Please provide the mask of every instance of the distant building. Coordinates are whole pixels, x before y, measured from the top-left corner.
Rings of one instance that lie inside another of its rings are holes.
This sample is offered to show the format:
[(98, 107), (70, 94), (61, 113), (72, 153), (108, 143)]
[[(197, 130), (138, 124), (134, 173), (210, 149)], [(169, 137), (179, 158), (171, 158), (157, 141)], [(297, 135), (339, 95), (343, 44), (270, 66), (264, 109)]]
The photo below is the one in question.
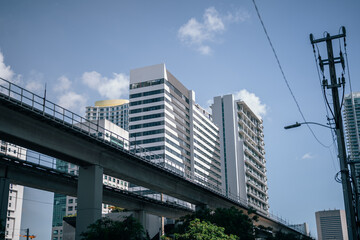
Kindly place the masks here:
[(326, 210), (322, 211), (315, 212), (317, 229), (318, 236), (318, 240), (348, 240), (347, 226), (346, 219), (345, 211), (343, 210)]
[(235, 100), (233, 95), (228, 95), (215, 97), (213, 105), (211, 106), (212, 110), (213, 119), (219, 128), (220, 132), (221, 154), (221, 158), (223, 169), (225, 191), (228, 196), (233, 198), (238, 196), (240, 201), (247, 201), (249, 205), (263, 212), (267, 213), (269, 208), (268, 201), (268, 190), (267, 183), (263, 128), (262, 121), (251, 109), (245, 102), (239, 100)]
[[(9, 194), (7, 214), (5, 229), (5, 240), (19, 240), (20, 238), (21, 219), (22, 211), (23, 199), (24, 187), (20, 185), (10, 183), (9, 190)], [(17, 158), (22, 160), (26, 160), (26, 156), (27, 150), (21, 147), (4, 141), (0, 141), (0, 153)]]
[[(360, 92), (356, 92), (350, 94), (345, 97), (344, 106), (344, 112), (345, 124), (346, 134), (347, 146), (350, 160), (360, 162)], [(355, 166), (355, 170), (357, 187), (358, 193), (360, 193), (360, 165), (358, 162)]]
[(95, 102), (95, 106), (90, 106), (86, 107), (86, 113), (85, 118), (88, 120), (108, 120), (113, 123), (125, 130), (128, 130), (128, 106), (129, 100), (119, 99), (116, 99), (112, 100), (104, 100)]
[[(63, 218), (66, 216), (71, 216), (76, 214), (77, 210), (77, 197), (67, 196), (60, 194), (55, 193), (54, 196), (53, 223), (52, 221), (52, 240), (63, 240)], [(103, 138), (107, 141), (117, 144), (125, 149), (129, 149), (129, 145), (128, 141), (129, 137), (128, 132), (106, 119), (97, 120), (91, 120), (87, 123), (80, 126), (82, 128), (86, 130), (89, 124), (91, 128), (90, 133), (94, 134), (98, 134), (98, 136)], [(103, 175), (103, 184), (117, 188), (128, 190), (129, 183), (120, 179), (107, 175)], [(59, 160), (57, 160), (56, 165), (56, 169), (65, 172), (77, 175), (79, 170), (78, 166), (76, 165)], [(111, 206), (103, 203), (102, 213), (106, 214), (110, 212)], [(96, 125), (98, 125), (99, 129), (95, 128)]]
[(217, 126), (211, 121), (211, 115), (195, 103), (195, 95), (194, 91), (188, 89), (167, 70), (165, 63), (136, 69), (130, 71), (129, 131), (130, 135), (131, 147), (138, 146), (151, 152), (155, 156), (160, 156), (165, 167), (182, 175), (190, 177), (203, 184), (211, 186), (221, 191), (222, 185), (220, 153), (219, 130)]

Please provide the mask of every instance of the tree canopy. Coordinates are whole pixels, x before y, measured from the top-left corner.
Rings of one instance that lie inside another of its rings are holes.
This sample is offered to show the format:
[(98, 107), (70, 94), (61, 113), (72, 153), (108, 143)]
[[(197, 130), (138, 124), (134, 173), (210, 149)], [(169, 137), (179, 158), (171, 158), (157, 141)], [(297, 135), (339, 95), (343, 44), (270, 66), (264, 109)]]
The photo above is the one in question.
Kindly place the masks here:
[(145, 233), (142, 226), (136, 219), (129, 215), (125, 220), (121, 222), (112, 220), (108, 218), (103, 218), (98, 220), (94, 223), (89, 226), (87, 231), (81, 234), (83, 240), (100, 240), (98, 239), (107, 240), (143, 240), (148, 239), (145, 237)]
[(200, 220), (196, 218), (189, 223), (189, 227), (187, 231), (185, 233), (181, 234), (175, 234), (175, 239), (178, 240), (235, 240), (239, 239), (236, 236), (232, 235), (228, 235), (224, 233), (224, 228), (215, 225), (205, 221), (200, 221)]

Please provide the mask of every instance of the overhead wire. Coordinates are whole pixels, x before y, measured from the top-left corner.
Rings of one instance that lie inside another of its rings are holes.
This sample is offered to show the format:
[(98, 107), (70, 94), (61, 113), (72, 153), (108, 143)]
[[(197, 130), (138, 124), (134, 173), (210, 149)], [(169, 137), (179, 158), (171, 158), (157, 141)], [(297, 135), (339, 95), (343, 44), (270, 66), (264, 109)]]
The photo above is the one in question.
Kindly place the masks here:
[[(281, 64), (274, 47), (268, 33), (257, 6), (255, 0), (252, 0), (253, 3), (259, 19), (272, 50), (275, 57), (280, 70), (283, 78), (290, 93), (304, 122), (307, 122), (305, 117), (295, 96), (292, 90), (286, 77)], [(331, 145), (328, 146), (322, 143), (315, 134), (311, 127), (310, 128), (309, 124), (306, 124), (311, 133), (318, 143), (324, 147), (327, 148), (331, 147)]]
[[(318, 76), (319, 80), (319, 85), (322, 92), (323, 89), (322, 81), (321, 79), (318, 59), (319, 61), (321, 60), (319, 48), (318, 48), (317, 44), (313, 44), (313, 48), (314, 58), (316, 66)], [(327, 99), (325, 95), (323, 93), (323, 100), (326, 111), (328, 123), (328, 125), (331, 125), (331, 120), (329, 116), (329, 111), (327, 105)], [(331, 157), (333, 166), (335, 171), (337, 171), (337, 170), (334, 157), (331, 151), (331, 150), (330, 146), (328, 149)], [(331, 129), (331, 134), (333, 142), (332, 143), (332, 147), (333, 145), (335, 149), (334, 149), (336, 153), (336, 148), (337, 146), (335, 136), (333, 131)], [(325, 79), (325, 76), (323, 71), (321, 71), (323, 79)], [(316, 51), (317, 48), (317, 53), (318, 57), (316, 57)], [(315, 50), (315, 45), (316, 47), (316, 49)]]

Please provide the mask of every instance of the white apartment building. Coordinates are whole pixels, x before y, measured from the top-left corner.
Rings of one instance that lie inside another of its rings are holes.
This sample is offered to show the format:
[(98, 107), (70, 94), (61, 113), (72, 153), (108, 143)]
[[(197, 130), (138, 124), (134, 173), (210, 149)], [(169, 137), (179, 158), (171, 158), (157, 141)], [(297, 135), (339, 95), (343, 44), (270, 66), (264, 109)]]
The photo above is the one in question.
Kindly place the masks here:
[[(345, 97), (344, 102), (344, 114), (345, 122), (346, 136), (348, 153), (351, 161), (355, 161), (360, 162), (360, 92), (356, 92), (350, 94)], [(357, 188), (357, 192), (360, 193), (360, 164), (358, 163), (354, 165), (355, 171)]]
[(233, 95), (228, 95), (215, 97), (213, 105), (211, 106), (212, 110), (213, 119), (219, 128), (220, 132), (221, 156), (222, 165), (224, 166), (223, 171), (225, 190), (227, 195), (232, 198), (237, 198), (241, 201), (247, 201), (249, 205), (260, 211), (267, 213), (269, 208), (268, 203), (268, 192), (266, 172), (266, 164), (264, 146), (264, 139), (262, 121), (243, 101), (235, 100)]
[(128, 100), (120, 99), (115, 99), (111, 100), (107, 100), (97, 101), (95, 102), (95, 106), (90, 106), (86, 107), (86, 111), (85, 118), (88, 120), (101, 120), (105, 119), (108, 120), (113, 123), (125, 130), (128, 130), (128, 105), (129, 101)]
[[(105, 119), (100, 119), (98, 120), (91, 120), (87, 123), (82, 125), (77, 125), (87, 131), (90, 124), (90, 133), (95, 134), (107, 141), (114, 143), (129, 150), (129, 133), (115, 124)], [(63, 217), (75, 215), (77, 211), (77, 198), (75, 197), (58, 194), (55, 193), (54, 196), (53, 225), (52, 230), (52, 240), (62, 240), (63, 236)], [(103, 184), (109, 186), (120, 189), (127, 190), (129, 186), (129, 183), (120, 179), (103, 174)], [(57, 164), (56, 169), (73, 174), (78, 174), (79, 169), (77, 165), (76, 165), (59, 160), (57, 160)], [(111, 212), (111, 206), (103, 203), (102, 214), (106, 214)], [(95, 127), (97, 124), (99, 128)], [(98, 115), (99, 117), (102, 115)]]
[(323, 211), (319, 211), (315, 213), (317, 229), (318, 236), (318, 240), (328, 240), (332, 239), (337, 240), (348, 240), (347, 226), (346, 219), (345, 211), (343, 210), (325, 210)]
[(162, 158), (165, 167), (183, 175), (194, 178), (203, 184), (210, 185), (219, 189), (222, 187), (220, 153), (219, 131), (217, 126), (212, 122), (210, 114), (200, 107), (195, 102), (195, 93), (188, 89), (167, 70), (165, 64), (159, 64), (151, 66), (135, 69), (130, 71), (130, 91), (129, 114), (129, 125), (130, 141), (131, 147), (140, 147), (145, 149)]
[[(23, 200), (24, 187), (20, 185), (14, 184), (10, 184), (9, 189), (8, 207), (7, 212), (7, 216), (5, 226), (5, 240), (19, 240), (20, 238), (21, 219)], [(26, 154), (27, 150), (26, 149), (10, 143), (2, 141), (0, 141), (0, 153), (14, 157), (22, 160), (26, 160)]]

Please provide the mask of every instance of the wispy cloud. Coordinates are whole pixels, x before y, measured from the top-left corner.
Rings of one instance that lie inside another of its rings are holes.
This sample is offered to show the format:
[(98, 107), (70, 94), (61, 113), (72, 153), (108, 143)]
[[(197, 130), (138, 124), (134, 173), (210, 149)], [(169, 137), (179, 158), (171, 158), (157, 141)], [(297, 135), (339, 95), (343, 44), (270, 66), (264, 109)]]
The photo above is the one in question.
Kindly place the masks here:
[(57, 82), (53, 88), (57, 95), (57, 104), (58, 104), (63, 107), (80, 115), (84, 115), (85, 109), (86, 108), (88, 99), (86, 95), (77, 93), (75, 91), (71, 90), (71, 85), (72, 87), (73, 83), (70, 79), (63, 75), (63, 76), (58, 77)]
[(72, 91), (67, 91), (69, 92), (65, 92), (58, 96), (58, 104), (64, 108), (74, 112), (80, 115), (84, 115), (85, 109), (85, 108), (87, 105), (87, 97), (84, 95), (76, 93)]
[(44, 76), (43, 73), (33, 70), (32, 70), (29, 75), (26, 79), (25, 86), (26, 89), (32, 92), (36, 93), (40, 95), (42, 94), (45, 88)]
[(195, 48), (199, 52), (204, 55), (208, 55), (212, 53), (212, 49), (208, 44), (215, 41), (217, 36), (223, 33), (226, 29), (226, 25), (237, 22), (244, 21), (249, 18), (249, 14), (244, 11), (237, 11), (226, 15), (222, 15), (213, 7), (209, 7), (204, 12), (202, 21), (192, 18), (186, 23), (179, 28), (178, 32), (178, 36), (180, 40), (186, 44)]
[(72, 84), (72, 83), (66, 76), (62, 76), (58, 78), (57, 82), (54, 87), (54, 91), (57, 92), (62, 92), (70, 89), (70, 88)]
[(0, 52), (0, 77), (11, 82), (16, 83), (14, 84), (19, 84), (21, 80), (21, 75), (17, 74), (15, 74), (11, 67), (6, 65), (4, 60), (4, 56), (2, 52)]
[(235, 93), (234, 96), (235, 99), (244, 101), (257, 116), (261, 118), (265, 116), (267, 112), (267, 108), (266, 104), (261, 103), (261, 102), (260, 98), (253, 93), (251, 93), (245, 89), (240, 90), (240, 91)]
[(103, 97), (111, 99), (115, 99), (123, 97), (127, 97), (129, 88), (129, 77), (124, 74), (119, 73), (113, 73), (113, 77), (111, 78), (104, 77), (99, 73), (95, 71), (90, 72), (85, 72), (82, 76), (82, 82), (86, 85), (92, 89), (97, 90), (99, 94)]
[(309, 153), (304, 154), (301, 159), (305, 160), (306, 159), (311, 159), (315, 157), (309, 152)]

